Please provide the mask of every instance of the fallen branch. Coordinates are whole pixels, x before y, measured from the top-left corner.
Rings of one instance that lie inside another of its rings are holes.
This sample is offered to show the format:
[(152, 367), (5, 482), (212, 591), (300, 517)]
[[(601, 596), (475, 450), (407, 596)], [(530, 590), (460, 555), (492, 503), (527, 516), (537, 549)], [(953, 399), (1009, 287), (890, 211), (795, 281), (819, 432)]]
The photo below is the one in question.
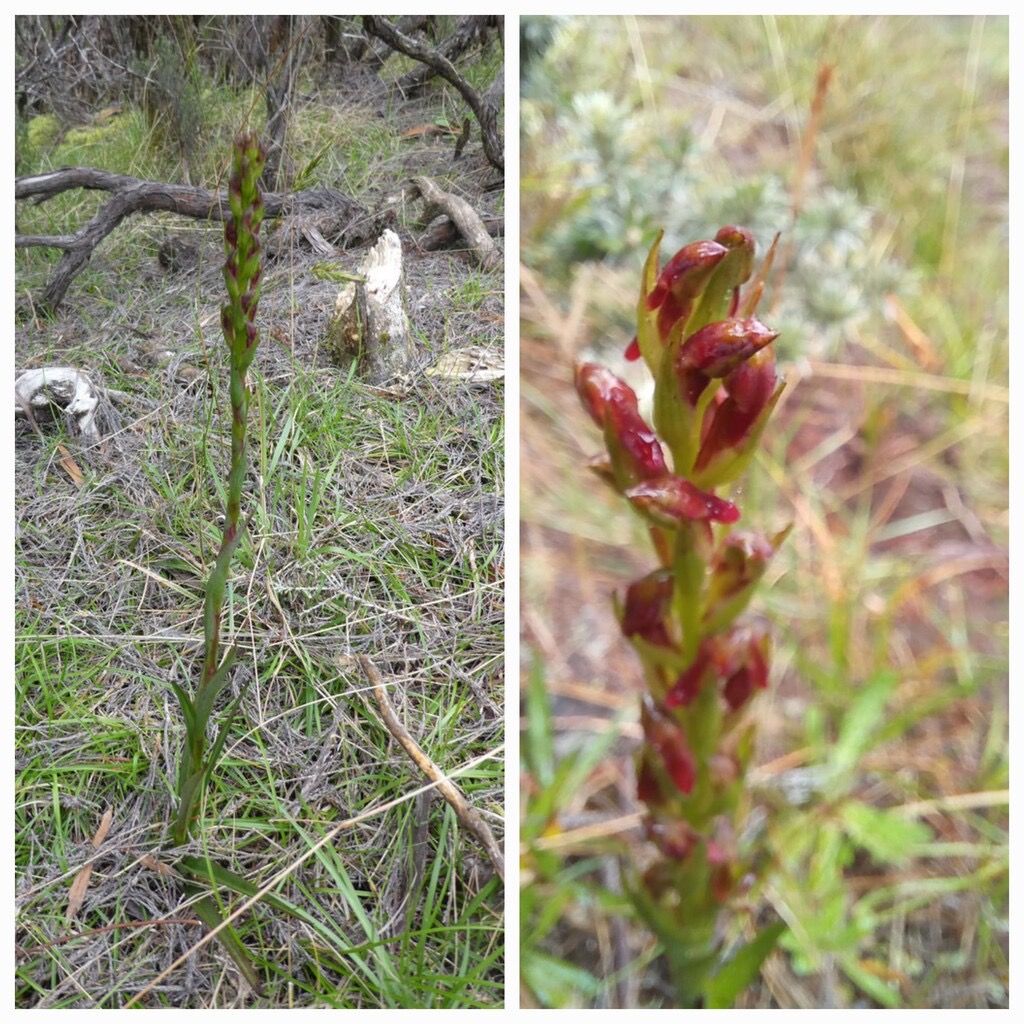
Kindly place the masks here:
[[(18, 248), (41, 246), (62, 249), (64, 253), (37, 304), (51, 314), (60, 306), (73, 279), (89, 261), (97, 245), (117, 228), (124, 217), (141, 212), (168, 212), (205, 221), (222, 221), (230, 217), (227, 192), (139, 179), (89, 167), (69, 167), (42, 174), (15, 179), (16, 201), (35, 197), (36, 204), (76, 187), (115, 193), (87, 224), (71, 235), (16, 235), (15, 244)], [(366, 242), (370, 232), (369, 215), (361, 205), (340, 191), (327, 188), (291, 194), (265, 194), (266, 218), (287, 217), (280, 234), (292, 240), (301, 233), (318, 251), (324, 236), (346, 247)]]
[(437, 790), (453, 809), (463, 827), (472, 834), (481, 845), (499, 877), (504, 883), (504, 860), (503, 853), (488, 826), (478, 811), (468, 803), (459, 789), (423, 751), (416, 743), (398, 718), (391, 704), (378, 671), (369, 658), (361, 655), (357, 660), (364, 675), (373, 688), (375, 698), (386, 726), (394, 738), (398, 740), (414, 762), (435, 786)]
[(418, 176), (411, 179), (413, 187), (425, 201), (426, 207), (422, 220), (428, 223), (440, 214), (446, 215), (469, 246), (476, 260), (484, 271), (491, 269), (500, 261), (500, 253), (479, 215), (466, 201), (457, 196), (443, 191), (429, 178)]
[[(418, 245), (422, 251), (434, 251), (446, 248), (459, 240), (461, 236), (458, 227), (447, 217), (436, 220), (418, 239)], [(504, 223), (503, 218), (483, 218), (482, 222), (485, 229), (491, 237), (504, 237)]]

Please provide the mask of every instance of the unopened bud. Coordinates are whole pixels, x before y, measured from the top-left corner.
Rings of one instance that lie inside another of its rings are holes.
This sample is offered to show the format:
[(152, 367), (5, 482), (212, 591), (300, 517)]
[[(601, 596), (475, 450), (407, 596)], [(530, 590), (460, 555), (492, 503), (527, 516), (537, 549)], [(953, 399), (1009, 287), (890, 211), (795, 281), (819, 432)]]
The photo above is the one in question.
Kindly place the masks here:
[(627, 638), (638, 636), (655, 646), (672, 647), (672, 642), (666, 625), (670, 609), (674, 580), (671, 570), (658, 570), (631, 584), (626, 591), (621, 621), (622, 632)]
[(684, 520), (709, 520), (724, 523), (736, 522), (740, 516), (739, 509), (731, 502), (699, 489), (688, 481), (676, 476), (666, 476), (659, 479), (647, 480), (623, 492), (633, 505), (645, 513), (658, 525), (674, 527)]

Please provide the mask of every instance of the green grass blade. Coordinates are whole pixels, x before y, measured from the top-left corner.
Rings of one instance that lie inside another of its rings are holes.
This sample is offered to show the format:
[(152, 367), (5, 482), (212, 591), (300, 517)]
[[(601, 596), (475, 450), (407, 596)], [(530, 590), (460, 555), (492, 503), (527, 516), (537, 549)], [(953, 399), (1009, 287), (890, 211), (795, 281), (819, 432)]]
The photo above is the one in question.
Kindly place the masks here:
[(707, 986), (705, 1005), (707, 1009), (723, 1009), (733, 1007), (737, 997), (751, 985), (758, 975), (762, 963), (775, 947), (786, 926), (784, 922), (778, 922), (763, 929), (748, 943), (741, 948), (710, 980)]

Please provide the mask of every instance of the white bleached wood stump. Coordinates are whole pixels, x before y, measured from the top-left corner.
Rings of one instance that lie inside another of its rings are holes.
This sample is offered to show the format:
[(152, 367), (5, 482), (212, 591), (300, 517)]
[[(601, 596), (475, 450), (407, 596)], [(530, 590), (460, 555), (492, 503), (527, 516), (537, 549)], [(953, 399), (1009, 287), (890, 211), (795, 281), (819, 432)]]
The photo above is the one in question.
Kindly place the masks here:
[(329, 323), (326, 343), (332, 359), (345, 369), (355, 361), (359, 375), (369, 382), (376, 384), (395, 378), (406, 371), (413, 359), (414, 343), (405, 307), (405, 292), (401, 243), (394, 231), (386, 230), (358, 267), (358, 274), (365, 280), (346, 283), (338, 293), (334, 314)]

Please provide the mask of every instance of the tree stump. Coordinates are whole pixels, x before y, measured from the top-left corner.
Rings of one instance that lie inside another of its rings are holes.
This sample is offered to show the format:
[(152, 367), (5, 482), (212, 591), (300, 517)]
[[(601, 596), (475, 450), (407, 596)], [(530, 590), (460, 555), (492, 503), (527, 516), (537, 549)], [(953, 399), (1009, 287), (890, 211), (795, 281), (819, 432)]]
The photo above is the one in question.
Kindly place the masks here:
[(371, 383), (378, 384), (403, 374), (413, 361), (414, 345), (405, 306), (405, 293), (401, 242), (393, 231), (386, 229), (360, 264), (358, 270), (358, 280), (344, 284), (337, 297), (334, 314), (329, 323), (326, 345), (333, 361), (344, 369), (350, 368), (354, 361), (359, 375)]

